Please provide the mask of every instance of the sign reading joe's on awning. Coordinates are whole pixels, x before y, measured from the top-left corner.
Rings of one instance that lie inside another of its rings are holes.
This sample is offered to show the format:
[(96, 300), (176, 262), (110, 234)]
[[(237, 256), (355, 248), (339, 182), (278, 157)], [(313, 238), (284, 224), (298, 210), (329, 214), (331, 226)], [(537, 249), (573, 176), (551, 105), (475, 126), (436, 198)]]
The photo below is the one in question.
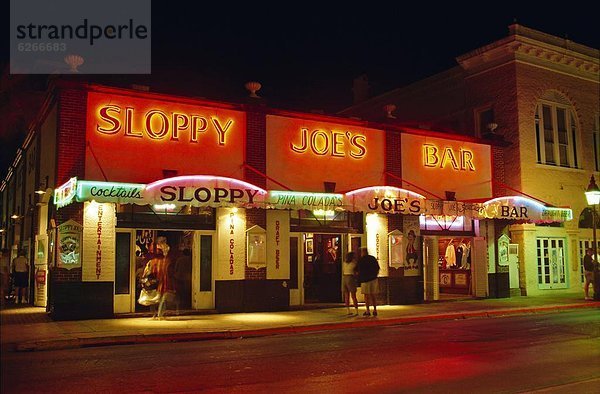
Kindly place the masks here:
[(425, 197), (417, 193), (404, 189), (391, 186), (372, 186), (351, 191), (345, 194), (346, 202), (351, 207), (353, 211), (358, 211), (378, 213), (419, 215), (425, 212)]

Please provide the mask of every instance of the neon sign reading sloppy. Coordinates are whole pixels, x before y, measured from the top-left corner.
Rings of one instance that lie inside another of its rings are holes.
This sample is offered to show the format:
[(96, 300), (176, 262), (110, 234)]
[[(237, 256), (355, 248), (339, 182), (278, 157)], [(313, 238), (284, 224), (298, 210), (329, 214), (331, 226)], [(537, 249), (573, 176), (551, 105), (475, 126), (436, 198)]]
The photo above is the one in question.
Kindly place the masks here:
[(291, 150), (296, 153), (304, 153), (309, 151), (318, 156), (346, 157), (348, 155), (355, 159), (362, 159), (366, 153), (366, 136), (359, 134), (354, 134), (348, 131), (345, 132), (316, 129), (311, 131), (307, 128), (300, 128), (300, 140), (297, 146), (293, 141), (290, 145)]
[(423, 158), (425, 167), (444, 169), (449, 163), (453, 170), (462, 171), (475, 171), (475, 167), (473, 163), (473, 152), (467, 149), (461, 148), (456, 152), (450, 147), (445, 147), (440, 153), (440, 150), (436, 145), (430, 144), (423, 144)]
[[(215, 116), (206, 116), (176, 112), (168, 113), (159, 109), (151, 109), (141, 115), (137, 114), (135, 108), (129, 107), (122, 108), (117, 105), (106, 105), (100, 107), (98, 111), (99, 122), (96, 126), (96, 131), (103, 134), (110, 135), (116, 134), (122, 131), (125, 137), (142, 138), (147, 137), (153, 140), (161, 140), (168, 139), (172, 141), (179, 141), (182, 132), (189, 133), (189, 143), (198, 143), (200, 135), (211, 129), (216, 133), (218, 145), (226, 145), (226, 133), (230, 130), (234, 122), (231, 118), (224, 122)], [(141, 122), (143, 129), (134, 128), (136, 121)]]

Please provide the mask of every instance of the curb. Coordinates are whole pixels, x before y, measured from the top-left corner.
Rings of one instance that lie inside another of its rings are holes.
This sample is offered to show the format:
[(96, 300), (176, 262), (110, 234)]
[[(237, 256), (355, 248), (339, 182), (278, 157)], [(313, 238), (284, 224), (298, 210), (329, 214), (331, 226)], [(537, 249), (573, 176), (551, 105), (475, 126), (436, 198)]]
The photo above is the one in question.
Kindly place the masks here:
[(147, 334), (84, 338), (55, 339), (38, 341), (27, 341), (19, 343), (8, 344), (10, 350), (18, 352), (57, 350), (80, 348), (138, 344), (211, 340), (224, 339), (251, 338), (300, 333), (380, 326), (407, 325), (426, 322), (486, 318), (493, 318), (516, 315), (554, 313), (576, 309), (600, 308), (600, 302), (589, 303), (505, 309), (486, 311), (481, 311), (446, 313), (431, 315), (362, 320), (347, 322), (294, 326), (247, 330), (235, 330), (165, 334)]

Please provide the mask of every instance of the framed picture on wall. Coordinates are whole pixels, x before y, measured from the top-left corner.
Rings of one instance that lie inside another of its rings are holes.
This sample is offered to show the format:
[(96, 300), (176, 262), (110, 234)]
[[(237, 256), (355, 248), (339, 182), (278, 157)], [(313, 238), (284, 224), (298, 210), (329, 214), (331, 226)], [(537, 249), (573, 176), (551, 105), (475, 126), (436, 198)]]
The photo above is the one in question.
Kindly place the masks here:
[(312, 255), (313, 253), (313, 239), (311, 238), (312, 239), (307, 239), (306, 242), (305, 253), (308, 255)]

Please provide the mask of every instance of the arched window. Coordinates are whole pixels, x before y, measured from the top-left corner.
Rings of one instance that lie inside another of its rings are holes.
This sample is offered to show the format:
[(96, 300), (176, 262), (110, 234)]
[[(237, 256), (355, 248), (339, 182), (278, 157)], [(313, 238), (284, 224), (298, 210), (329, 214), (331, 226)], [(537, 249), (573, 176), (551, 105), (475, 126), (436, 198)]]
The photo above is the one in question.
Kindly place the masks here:
[(535, 124), (537, 155), (537, 162), (542, 164), (553, 165), (564, 167), (578, 168), (577, 147), (577, 121), (574, 110), (568, 100), (561, 94), (555, 91), (551, 91), (544, 94), (536, 106), (535, 119)]
[[(585, 207), (580, 214), (579, 219), (579, 223), (578, 227), (581, 228), (589, 228), (589, 229), (593, 228), (593, 213), (591, 208), (589, 207)], [(596, 222), (596, 226), (599, 230), (600, 228), (600, 218), (597, 217)]]

